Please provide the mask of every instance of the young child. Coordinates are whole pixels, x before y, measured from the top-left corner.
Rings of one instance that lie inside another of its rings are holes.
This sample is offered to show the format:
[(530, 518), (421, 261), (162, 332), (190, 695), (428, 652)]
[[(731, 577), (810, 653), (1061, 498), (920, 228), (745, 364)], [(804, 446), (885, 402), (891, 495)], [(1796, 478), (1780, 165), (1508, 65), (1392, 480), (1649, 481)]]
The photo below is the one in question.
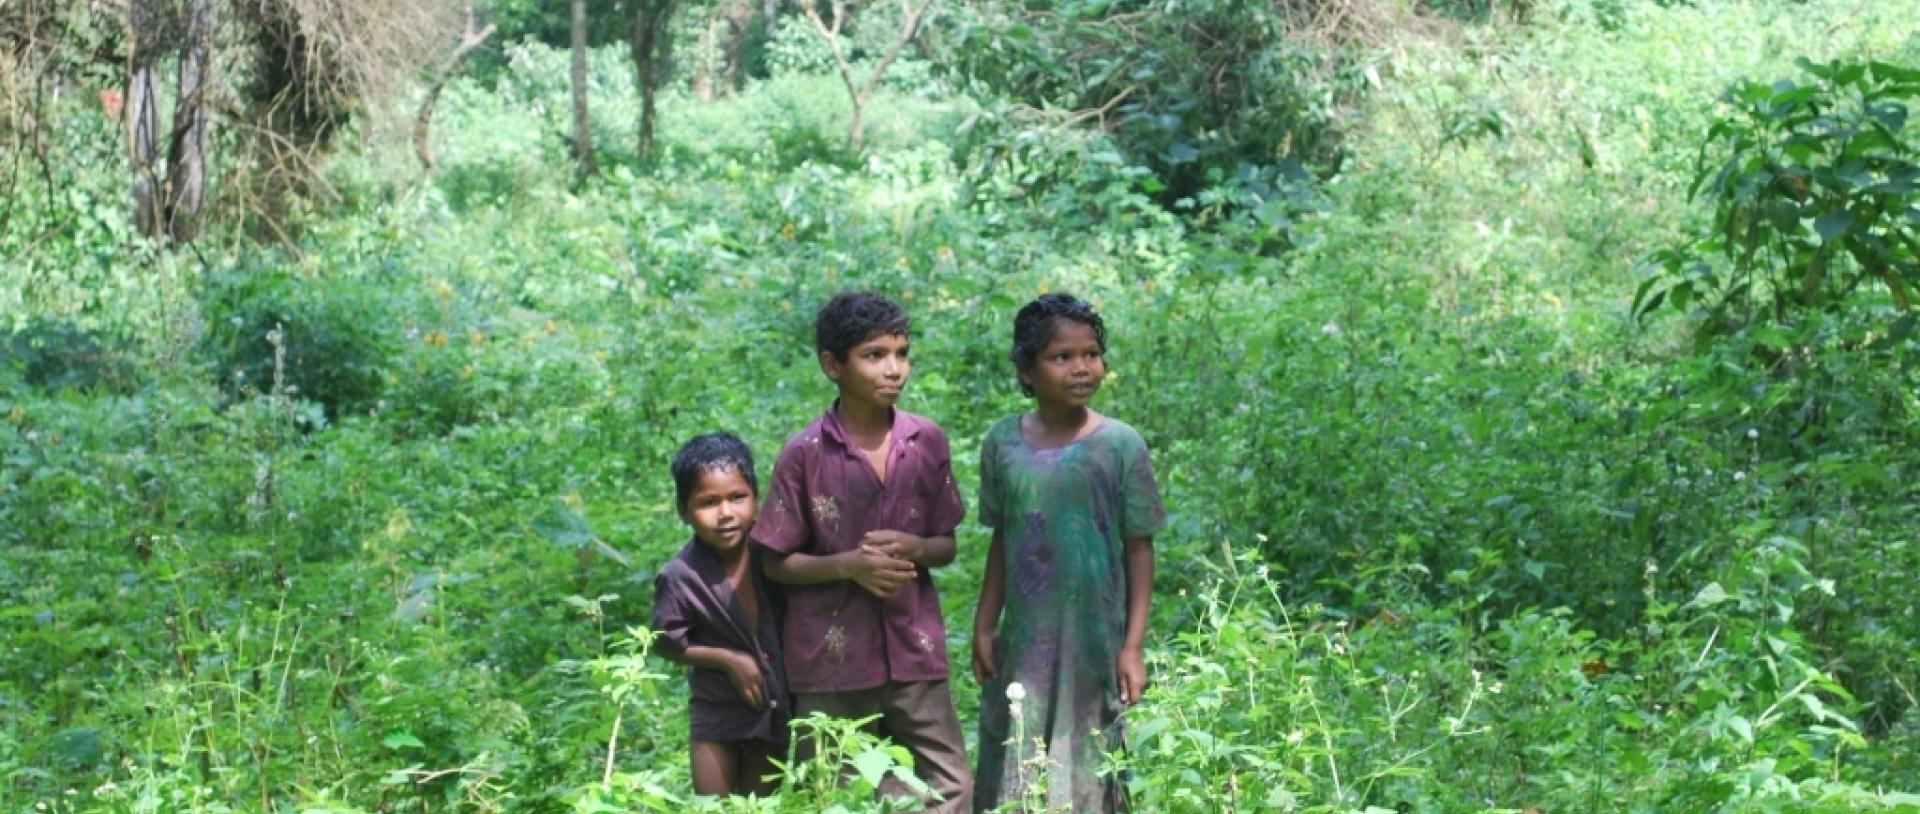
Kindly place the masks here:
[[(929, 812), (966, 811), (971, 792), (963, 737), (949, 688), (944, 626), (938, 597), (928, 569), (951, 563), (955, 555), (954, 531), (965, 511), (952, 475), (948, 440), (937, 424), (895, 407), (909, 376), (909, 319), (897, 303), (873, 293), (842, 293), (817, 313), (815, 338), (820, 369), (839, 391), (833, 407), (787, 442), (773, 470), (768, 507), (751, 536), (765, 551), (766, 575), (784, 585), (789, 604), (783, 638), (796, 717), (819, 711), (838, 717), (881, 716), (876, 728), (912, 752), (915, 773), (943, 800)], [(895, 798), (911, 795), (891, 777), (880, 791)]]
[[(980, 521), (994, 530), (974, 627), (972, 667), (982, 686), (976, 812), (1023, 799), (1028, 784), (1044, 774), (1048, 811), (1115, 812), (1129, 808), (1122, 777), (1101, 776), (1102, 754), (1123, 748), (1120, 713), (1138, 700), (1147, 683), (1143, 649), (1154, 563), (1150, 539), (1167, 523), (1143, 439), (1132, 427), (1088, 408), (1106, 374), (1104, 322), (1091, 306), (1067, 294), (1042, 295), (1017, 312), (1012, 355), (1020, 386), (1035, 400), (1035, 410), (998, 421), (986, 435), (981, 452)], [(1022, 699), (1010, 705), (1009, 692), (1017, 682)]]
[(679, 515), (695, 536), (656, 576), (652, 627), (657, 631), (656, 653), (687, 666), (691, 695), (691, 760), (695, 791), (709, 795), (770, 793), (771, 755), (784, 757), (789, 713), (779, 641), (778, 602), (765, 589), (757, 557), (746, 541), (754, 519), (758, 492), (751, 452), (738, 438), (724, 432), (696, 437), (681, 448), (671, 463)]

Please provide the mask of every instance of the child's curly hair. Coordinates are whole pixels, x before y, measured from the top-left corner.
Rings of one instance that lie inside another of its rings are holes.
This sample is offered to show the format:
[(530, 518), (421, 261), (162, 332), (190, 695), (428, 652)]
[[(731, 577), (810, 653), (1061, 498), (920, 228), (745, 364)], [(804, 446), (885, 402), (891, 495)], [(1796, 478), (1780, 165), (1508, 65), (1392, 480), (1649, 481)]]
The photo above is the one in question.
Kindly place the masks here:
[(696, 437), (685, 443), (675, 455), (670, 466), (676, 489), (676, 507), (685, 510), (688, 499), (703, 473), (713, 472), (738, 471), (757, 498), (758, 490), (752, 455), (748, 446), (738, 437), (726, 432), (717, 432)]
[[(1061, 320), (1071, 320), (1091, 327), (1103, 355), (1107, 349), (1103, 319), (1091, 304), (1065, 293), (1048, 293), (1040, 296), (1021, 308), (1015, 317), (1013, 343), (1010, 357), (1018, 370), (1032, 370), (1040, 353), (1053, 338)], [(1021, 390), (1030, 397), (1034, 393), (1026, 383), (1020, 382)]]
[(879, 336), (908, 336), (911, 325), (910, 318), (899, 304), (880, 294), (868, 291), (839, 293), (823, 305), (816, 316), (815, 327), (816, 352), (828, 352), (843, 363), (854, 346)]

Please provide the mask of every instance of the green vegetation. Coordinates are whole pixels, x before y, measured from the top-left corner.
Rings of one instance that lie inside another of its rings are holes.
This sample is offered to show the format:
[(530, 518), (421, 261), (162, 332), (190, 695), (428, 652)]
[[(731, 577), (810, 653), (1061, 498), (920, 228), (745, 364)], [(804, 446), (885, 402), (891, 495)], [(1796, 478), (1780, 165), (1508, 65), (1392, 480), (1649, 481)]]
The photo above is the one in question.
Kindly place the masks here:
[[(1086, 2), (986, 54), (1030, 6), (978, 3), (936, 19), (868, 106), (865, 150), (848, 149), (842, 80), (790, 16), (767, 28), (738, 91), (703, 100), (684, 81), (661, 90), (656, 156), (632, 161), (640, 104), (622, 44), (594, 52), (590, 67), (601, 172), (575, 181), (565, 50), (514, 38), (446, 87), (433, 124), (438, 170), (424, 173), (381, 107), (370, 104), (330, 138), (337, 151), (276, 221), (234, 216), (181, 247), (142, 237), (127, 222), (124, 148), (81, 70), (38, 154), (0, 131), (0, 167), (23, 166), (0, 213), (0, 735), (0, 809), (56, 812), (875, 811), (862, 791), (899, 766), (899, 753), (846, 726), (819, 722), (835, 745), (772, 801), (691, 800), (683, 680), (646, 647), (653, 568), (683, 542), (665, 463), (687, 436), (727, 428), (771, 454), (831, 398), (809, 354), (812, 309), (837, 289), (868, 286), (902, 298), (916, 317), (910, 407), (947, 427), (971, 503), (979, 437), (992, 420), (1026, 406), (1005, 361), (1013, 311), (1038, 291), (1071, 289), (1108, 315), (1114, 370), (1097, 404), (1146, 435), (1173, 520), (1160, 552), (1149, 694), (1127, 721), (1140, 812), (1842, 812), (1920, 809), (1920, 633), (1911, 574), (1920, 573), (1920, 407), (1913, 326), (1916, 0), (1540, 0), (1393, 7), (1357, 34), (1286, 41), (1221, 108), (1172, 122), (1075, 116), (1126, 89), (1148, 52), (1180, 80), (1134, 92), (1177, 108), (1207, 43), (1127, 27), (1144, 6)], [(987, 536), (967, 524), (958, 562), (939, 573), (955, 666), (964, 651)], [(1101, 85), (1029, 47), (1133, 48), (1143, 41)], [(1233, 134), (1271, 121), (1240, 103), (1313, 102), (1260, 137), (1301, 130), (1285, 147)], [(549, 42), (560, 23), (524, 4), (501, 4)], [(960, 668), (954, 686), (970, 727), (978, 689)], [(1196, 0), (1215, 23), (1234, 5)]]

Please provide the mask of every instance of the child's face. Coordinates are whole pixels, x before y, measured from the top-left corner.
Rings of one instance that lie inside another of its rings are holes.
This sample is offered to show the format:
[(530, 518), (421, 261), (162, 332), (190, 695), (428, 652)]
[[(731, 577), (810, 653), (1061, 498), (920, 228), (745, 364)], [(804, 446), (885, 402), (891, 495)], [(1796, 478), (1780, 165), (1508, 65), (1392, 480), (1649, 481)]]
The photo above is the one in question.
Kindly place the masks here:
[(1098, 390), (1107, 372), (1100, 343), (1091, 326), (1077, 321), (1062, 319), (1056, 326), (1053, 336), (1037, 356), (1031, 368), (1019, 372), (1020, 380), (1031, 389), (1037, 402), (1048, 406), (1085, 407)]
[(743, 549), (756, 511), (756, 500), (754, 491), (741, 472), (733, 468), (703, 472), (680, 512), (681, 517), (692, 529), (701, 542), (719, 553), (731, 553)]
[(842, 402), (851, 401), (879, 407), (892, 407), (897, 403), (910, 373), (909, 340), (905, 335), (878, 335), (851, 347), (844, 362), (828, 352), (823, 352), (820, 358), (823, 371), (838, 386)]

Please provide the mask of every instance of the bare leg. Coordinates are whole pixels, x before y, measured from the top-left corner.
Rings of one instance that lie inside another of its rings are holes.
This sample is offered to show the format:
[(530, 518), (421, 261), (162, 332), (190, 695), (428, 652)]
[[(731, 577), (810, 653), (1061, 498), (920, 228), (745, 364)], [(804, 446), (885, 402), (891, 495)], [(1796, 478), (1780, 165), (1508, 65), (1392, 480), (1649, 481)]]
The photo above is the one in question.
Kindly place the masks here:
[(739, 794), (754, 794), (764, 797), (772, 796), (776, 789), (775, 783), (766, 778), (775, 772), (770, 753), (772, 746), (764, 741), (749, 740), (738, 742), (739, 759), (737, 779), (733, 789)]
[(714, 796), (726, 796), (733, 793), (740, 778), (741, 756), (738, 744), (729, 742), (695, 741), (691, 745), (691, 763), (695, 791), (700, 794)]

